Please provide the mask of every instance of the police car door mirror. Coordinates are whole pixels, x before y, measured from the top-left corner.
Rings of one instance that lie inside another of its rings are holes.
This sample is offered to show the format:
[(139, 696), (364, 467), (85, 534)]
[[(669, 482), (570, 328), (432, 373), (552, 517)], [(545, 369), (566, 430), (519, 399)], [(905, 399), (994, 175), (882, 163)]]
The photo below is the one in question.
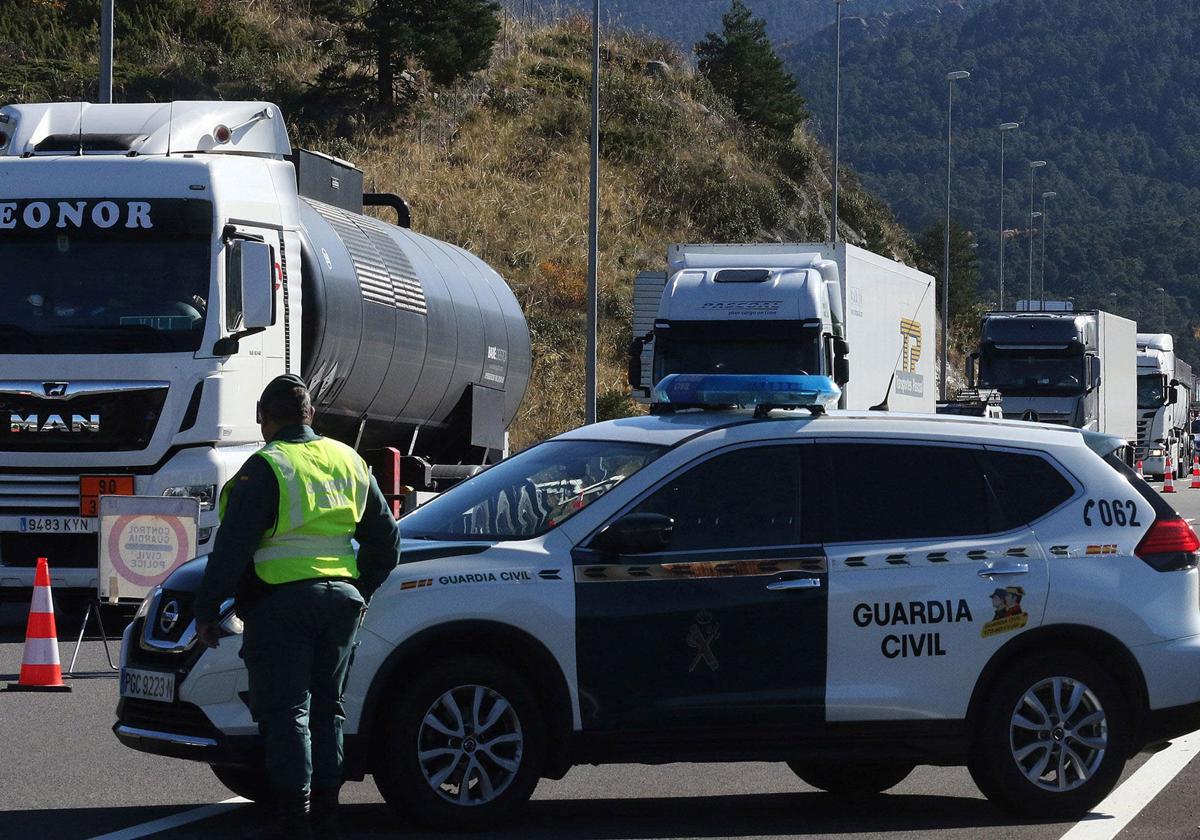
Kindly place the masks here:
[(673, 518), (657, 513), (632, 513), (624, 516), (602, 529), (592, 541), (590, 547), (605, 554), (620, 555), (645, 554), (665, 550), (671, 542), (674, 523)]

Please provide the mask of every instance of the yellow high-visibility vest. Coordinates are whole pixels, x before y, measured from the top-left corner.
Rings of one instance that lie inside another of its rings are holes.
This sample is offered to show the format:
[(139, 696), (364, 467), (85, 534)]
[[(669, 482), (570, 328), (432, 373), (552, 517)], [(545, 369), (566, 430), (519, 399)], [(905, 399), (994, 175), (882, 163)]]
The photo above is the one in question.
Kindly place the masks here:
[[(352, 448), (328, 437), (306, 442), (271, 441), (256, 453), (268, 462), (279, 483), (279, 504), (275, 531), (261, 542), (253, 557), (255, 573), (266, 583), (278, 584), (301, 580), (325, 578), (357, 578), (359, 573), (351, 539), (364, 512), (370, 482), (368, 466)], [(221, 490), (220, 515), (224, 517), (232, 481)]]

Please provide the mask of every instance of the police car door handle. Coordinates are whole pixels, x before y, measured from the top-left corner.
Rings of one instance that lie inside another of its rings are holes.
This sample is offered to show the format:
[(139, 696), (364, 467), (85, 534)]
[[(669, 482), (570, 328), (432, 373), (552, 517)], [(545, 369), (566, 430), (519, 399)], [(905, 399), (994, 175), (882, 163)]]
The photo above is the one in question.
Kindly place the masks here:
[(820, 578), (790, 578), (792, 579), (779, 580), (773, 581), (766, 586), (767, 590), (774, 591), (799, 590), (818, 588), (822, 585)]
[(1006, 576), (1025, 574), (1029, 573), (1029, 568), (1028, 563), (1014, 563), (994, 566), (978, 570), (977, 574), (981, 577)]

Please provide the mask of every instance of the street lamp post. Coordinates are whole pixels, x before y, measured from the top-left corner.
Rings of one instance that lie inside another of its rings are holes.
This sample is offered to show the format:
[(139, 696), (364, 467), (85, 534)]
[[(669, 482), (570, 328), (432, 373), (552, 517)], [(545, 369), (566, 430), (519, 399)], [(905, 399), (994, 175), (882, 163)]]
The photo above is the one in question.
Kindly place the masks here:
[(1030, 201), (1030, 216), (1029, 231), (1030, 235), (1028, 279), (1028, 306), (1032, 306), (1032, 283), (1034, 248), (1033, 225), (1035, 210), (1034, 204), (1035, 200), (1035, 178), (1037, 169), (1046, 166), (1047, 162), (1043, 160), (1036, 160), (1029, 163), (1031, 178)]
[(1056, 191), (1047, 191), (1042, 193), (1042, 210), (1041, 215), (1042, 219), (1041, 230), (1041, 257), (1040, 280), (1040, 304), (1039, 309), (1044, 311), (1045, 295), (1045, 289), (1044, 285), (1045, 273), (1046, 239), (1046, 233), (1048, 225), (1048, 219), (1046, 201), (1057, 196)]
[(832, 184), (830, 238), (831, 244), (836, 244), (838, 237), (838, 189), (840, 157), (840, 53), (842, 14), (842, 5), (849, 0), (834, 0), (836, 7), (835, 66), (835, 104), (834, 123)]
[(1004, 268), (1005, 244), (1004, 222), (1005, 154), (1005, 137), (1008, 132), (1019, 128), (1020, 124), (1016, 122), (1007, 122), (999, 125), (998, 129), (1000, 134), (1001, 145), (1000, 154), (1000, 192), (999, 257), (999, 309), (1004, 310)]
[(598, 245), (599, 161), (600, 40), (599, 33), (600, 0), (594, 0), (593, 9), (592, 34), (593, 38), (592, 53), (590, 158), (589, 163), (589, 210), (587, 300), (587, 329), (585, 355), (585, 423), (591, 424), (597, 421), (597, 347), (598, 313)]
[(1166, 296), (1164, 287), (1159, 287), (1155, 290), (1161, 294), (1160, 301), (1160, 305), (1162, 327), (1164, 334), (1167, 330), (1165, 312), (1165, 300)]
[(943, 400), (947, 399), (947, 376), (950, 264), (952, 145), (952, 115), (954, 82), (970, 78), (970, 71), (958, 70), (945, 74), (948, 86), (947, 138), (947, 178), (946, 201), (946, 221), (944, 241), (944, 274), (942, 296), (942, 316), (941, 333), (942, 349), (940, 370), (941, 396)]

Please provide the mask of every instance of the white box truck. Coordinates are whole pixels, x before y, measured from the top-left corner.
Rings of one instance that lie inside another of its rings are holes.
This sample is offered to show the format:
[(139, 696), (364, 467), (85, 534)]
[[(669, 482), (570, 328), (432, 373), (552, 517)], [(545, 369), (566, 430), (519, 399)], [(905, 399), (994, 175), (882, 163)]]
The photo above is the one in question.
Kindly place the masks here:
[(1190, 365), (1176, 356), (1173, 337), (1169, 334), (1137, 333), (1137, 437), (1134, 449), (1134, 458), (1142, 461), (1145, 474), (1158, 477), (1164, 476), (1167, 457), (1171, 457), (1177, 476), (1190, 472), (1193, 452), (1189, 421), (1194, 376)]
[(363, 194), (361, 171), (341, 160), (292, 149), (279, 108), (265, 102), (176, 102), (151, 104), (34, 103), (0, 108), (0, 254), (6, 299), (0, 329), (0, 590), (31, 587), (38, 555), (50, 558), (54, 586), (96, 589), (98, 494), (199, 497), (199, 552), (210, 549), (217, 524), (216, 497), (220, 487), (262, 443), (254, 405), (265, 383), (285, 371), (302, 375), (312, 390), (318, 430), (356, 446), (368, 457), (386, 494), (435, 490), (500, 455), (531, 371), (529, 333), (519, 305), (501, 276), (465, 250), (362, 214), (364, 203), (390, 206), (406, 221), (407, 207), (398, 196)]
[(982, 319), (980, 349), (969, 357), (967, 375), (970, 387), (992, 388), (1002, 392), (1004, 417), (1060, 424), (1112, 434), (1132, 442), (1136, 440), (1136, 322), (1109, 313), (1094, 311), (988, 312)]
[(639, 273), (634, 283), (634, 338), (629, 350), (629, 380), (636, 397), (647, 402), (654, 384), (670, 373), (806, 373), (832, 376), (844, 390), (840, 407), (851, 409), (887, 408), (896, 411), (934, 413), (936, 397), (934, 279), (929, 275), (845, 242), (792, 244), (675, 244), (667, 250), (668, 271)]

